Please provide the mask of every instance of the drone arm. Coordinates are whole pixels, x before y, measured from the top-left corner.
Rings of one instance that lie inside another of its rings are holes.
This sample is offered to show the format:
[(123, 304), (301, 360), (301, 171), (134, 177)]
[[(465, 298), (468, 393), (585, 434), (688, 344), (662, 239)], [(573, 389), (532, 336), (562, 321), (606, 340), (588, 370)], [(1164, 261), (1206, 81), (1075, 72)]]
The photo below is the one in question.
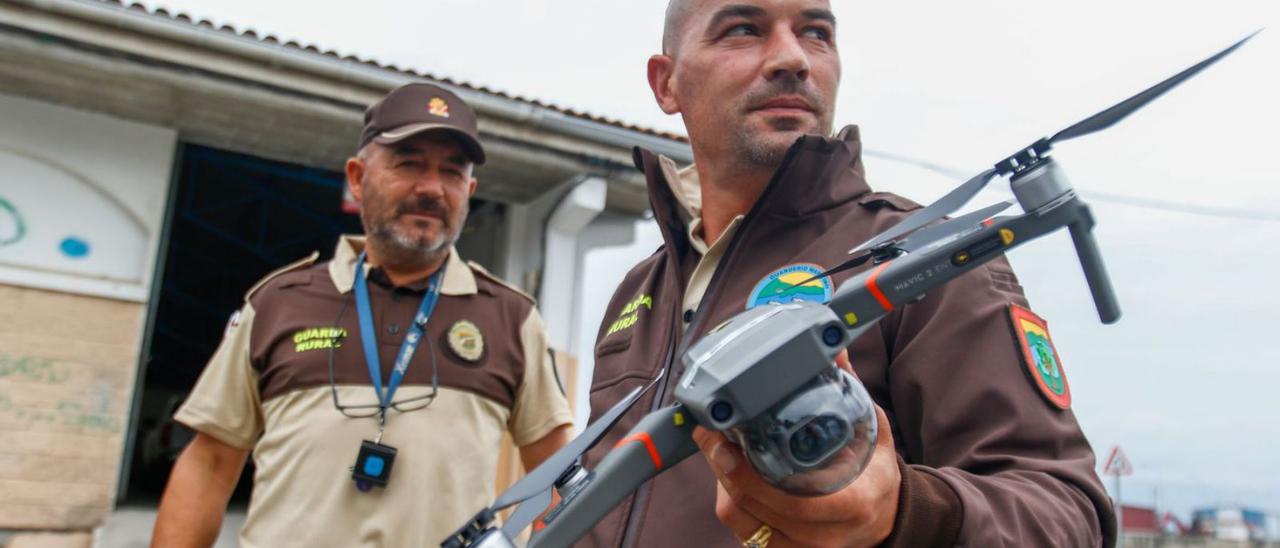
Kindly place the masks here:
[(542, 520), (545, 525), (531, 540), (528, 548), (570, 546), (585, 534), (621, 501), (650, 479), (673, 467), (699, 450), (691, 437), (695, 423), (693, 417), (679, 405), (672, 405), (649, 414), (610, 451), (592, 473), (584, 487), (571, 493)]
[(1094, 221), (1087, 205), (1079, 203), (1078, 221), (1069, 224), (1069, 230), (1101, 321), (1105, 324), (1111, 324), (1117, 321), (1121, 315), (1119, 306), (1097, 244), (1092, 234)]
[(932, 290), (992, 260), (1013, 248), (1065, 226), (1072, 227), (1073, 236), (1078, 232), (1082, 234), (1084, 244), (1076, 245), (1105, 322), (1107, 311), (1117, 311), (1115, 299), (1090, 232), (1092, 221), (1086, 206), (1071, 192), (1045, 206), (1021, 215), (998, 217), (976, 229), (961, 232), (951, 239), (924, 246), (917, 251), (879, 265), (844, 282), (829, 305), (844, 322), (852, 338), (899, 306), (916, 301)]

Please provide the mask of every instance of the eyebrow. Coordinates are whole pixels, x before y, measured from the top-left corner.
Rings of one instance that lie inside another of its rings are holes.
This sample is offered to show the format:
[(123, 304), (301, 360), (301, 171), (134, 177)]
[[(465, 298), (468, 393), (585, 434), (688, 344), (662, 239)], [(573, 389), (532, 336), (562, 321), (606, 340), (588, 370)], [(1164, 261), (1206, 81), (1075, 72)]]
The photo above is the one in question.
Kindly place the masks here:
[[(720, 9), (713, 15), (707, 26), (708, 29), (714, 29), (726, 20), (737, 17), (749, 18), (758, 17), (766, 14), (765, 10), (757, 6), (742, 4), (731, 4)], [(830, 10), (818, 8), (804, 10), (801, 14), (808, 19), (826, 21), (833, 27), (837, 26), (836, 18)]]
[(836, 27), (836, 19), (833, 13), (829, 10), (817, 8), (804, 10), (803, 15), (808, 18), (825, 21), (832, 25), (832, 27)]
[(708, 29), (713, 29), (719, 26), (725, 20), (737, 17), (742, 17), (747, 18), (758, 17), (765, 14), (765, 10), (757, 6), (741, 4), (732, 4), (723, 7), (713, 15), (707, 26)]
[(424, 153), (424, 150), (420, 147), (410, 144), (398, 144), (393, 147), (392, 154), (398, 156), (404, 156)]

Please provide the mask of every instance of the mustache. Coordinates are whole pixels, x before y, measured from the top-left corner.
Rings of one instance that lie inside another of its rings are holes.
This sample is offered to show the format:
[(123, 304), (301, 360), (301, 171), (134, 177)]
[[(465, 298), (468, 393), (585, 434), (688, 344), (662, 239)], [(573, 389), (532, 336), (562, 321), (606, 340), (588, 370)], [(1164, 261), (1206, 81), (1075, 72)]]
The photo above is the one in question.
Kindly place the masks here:
[(815, 112), (820, 114), (825, 113), (826, 103), (821, 93), (805, 81), (792, 77), (780, 77), (746, 93), (743, 97), (743, 103), (748, 111), (760, 108), (770, 101), (782, 96), (797, 96), (804, 99)]
[(395, 213), (396, 217), (409, 214), (426, 215), (432, 215), (447, 220), (448, 216), (448, 210), (438, 201), (430, 198), (422, 197), (403, 202), (396, 208)]

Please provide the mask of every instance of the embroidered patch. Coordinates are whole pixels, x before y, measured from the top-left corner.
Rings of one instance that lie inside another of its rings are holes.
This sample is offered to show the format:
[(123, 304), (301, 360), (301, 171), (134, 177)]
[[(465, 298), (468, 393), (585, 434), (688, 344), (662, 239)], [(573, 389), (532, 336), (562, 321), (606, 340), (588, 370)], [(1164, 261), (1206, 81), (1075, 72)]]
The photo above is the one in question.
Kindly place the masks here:
[(428, 110), (430, 114), (444, 118), (449, 118), (449, 108), (447, 102), (443, 99), (439, 97), (433, 97), (428, 104)]
[(616, 320), (612, 323), (607, 331), (605, 337), (620, 331), (627, 329), (635, 325), (639, 319), (639, 313), (642, 308), (652, 310), (653, 302), (651, 295), (641, 294), (627, 304), (623, 309)]
[(1062, 410), (1069, 409), (1071, 404), (1071, 393), (1060, 359), (1049, 334), (1046, 321), (1029, 310), (1012, 304), (1009, 307), (1009, 316), (1016, 340), (1020, 348), (1020, 355), (1029, 378), (1049, 403)]
[(447, 339), (450, 349), (459, 357), (467, 361), (476, 362), (482, 357), (484, 350), (484, 341), (482, 333), (476, 325), (468, 320), (459, 320), (448, 330)]
[(833, 286), (830, 277), (812, 278), (824, 271), (819, 265), (808, 263), (798, 263), (781, 268), (763, 277), (750, 292), (745, 309), (750, 309), (766, 304), (778, 304), (799, 301), (807, 301), (819, 303), (828, 303), (833, 295)]
[(292, 339), (295, 345), (295, 352), (300, 353), (313, 350), (339, 348), (343, 339), (347, 336), (347, 332), (344, 328), (336, 327), (313, 327), (297, 331), (293, 334)]

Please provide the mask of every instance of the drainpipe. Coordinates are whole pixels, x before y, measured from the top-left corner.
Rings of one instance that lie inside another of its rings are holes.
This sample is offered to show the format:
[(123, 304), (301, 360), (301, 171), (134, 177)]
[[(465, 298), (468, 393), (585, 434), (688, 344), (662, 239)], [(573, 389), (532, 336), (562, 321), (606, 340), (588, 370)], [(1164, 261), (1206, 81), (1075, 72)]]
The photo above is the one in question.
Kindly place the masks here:
[(556, 206), (546, 223), (542, 280), (539, 303), (549, 334), (552, 347), (561, 351), (573, 353), (579, 334), (575, 328), (582, 273), (582, 265), (579, 243), (581, 231), (604, 210), (607, 191), (606, 180), (592, 176), (581, 179)]

